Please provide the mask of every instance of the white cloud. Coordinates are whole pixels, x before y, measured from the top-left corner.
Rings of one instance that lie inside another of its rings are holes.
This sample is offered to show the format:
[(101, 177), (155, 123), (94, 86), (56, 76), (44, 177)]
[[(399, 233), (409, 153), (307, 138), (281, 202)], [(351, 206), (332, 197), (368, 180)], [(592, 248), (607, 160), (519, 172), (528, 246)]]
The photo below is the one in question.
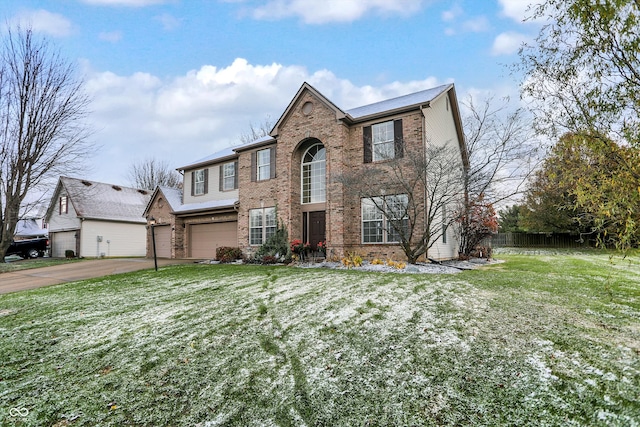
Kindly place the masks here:
[(501, 14), (517, 22), (521, 23), (525, 22), (525, 18), (531, 16), (534, 9), (537, 4), (541, 3), (540, 0), (498, 0), (502, 8)]
[(308, 24), (322, 24), (330, 22), (352, 22), (360, 18), (369, 12), (376, 12), (384, 15), (389, 14), (410, 15), (420, 10), (423, 0), (360, 0), (356, 1), (348, 0), (270, 0), (266, 5), (253, 9), (252, 16), (257, 19), (266, 20), (275, 20), (297, 16), (304, 22)]
[(91, 5), (110, 6), (122, 6), (137, 7), (141, 7), (158, 4), (162, 4), (167, 2), (167, 0), (80, 0), (83, 2)]
[(488, 31), (490, 28), (490, 24), (488, 19), (484, 16), (478, 16), (463, 21), (459, 23), (454, 23), (454, 25), (449, 27), (445, 28), (445, 35), (451, 36), (462, 33), (475, 33)]
[(122, 38), (123, 37), (122, 32), (118, 31), (114, 31), (110, 32), (102, 32), (98, 34), (99, 39), (105, 41), (113, 43), (115, 43), (119, 42)]
[(126, 170), (134, 160), (152, 156), (168, 161), (172, 167), (179, 167), (239, 142), (240, 135), (246, 132), (250, 123), (258, 123), (269, 117), (274, 121), (278, 119), (303, 82), (307, 81), (341, 108), (347, 109), (439, 85), (443, 82), (433, 77), (407, 82), (395, 82), (380, 86), (357, 86), (325, 69), (312, 72), (301, 66), (280, 64), (254, 65), (240, 57), (226, 67), (207, 65), (175, 78), (163, 79), (147, 73), (138, 73), (128, 76), (120, 76), (110, 72), (87, 71), (86, 88), (93, 101), (89, 120), (95, 130), (94, 141), (103, 147), (94, 160), (94, 175), (87, 178), (114, 183), (126, 184)]
[(463, 14), (464, 13), (462, 8), (457, 4), (455, 4), (448, 10), (442, 12), (441, 17), (443, 21), (447, 22), (452, 21)]
[(68, 36), (72, 33), (73, 29), (71, 22), (67, 18), (62, 15), (42, 9), (36, 10), (24, 10), (15, 16), (10, 21), (10, 25), (14, 26), (18, 25), (24, 28), (30, 27), (33, 31), (47, 34), (54, 37), (64, 37)]
[(154, 17), (155, 20), (161, 23), (161, 24), (166, 31), (171, 31), (181, 26), (182, 20), (175, 17), (167, 13), (162, 14)]
[(474, 18), (467, 20), (462, 23), (462, 29), (466, 32), (474, 32), (474, 33), (487, 31), (490, 27), (488, 19), (484, 16), (479, 16)]
[(503, 32), (497, 36), (494, 40), (491, 52), (493, 56), (508, 55), (516, 53), (523, 43), (531, 40), (531, 37), (521, 33), (515, 32)]

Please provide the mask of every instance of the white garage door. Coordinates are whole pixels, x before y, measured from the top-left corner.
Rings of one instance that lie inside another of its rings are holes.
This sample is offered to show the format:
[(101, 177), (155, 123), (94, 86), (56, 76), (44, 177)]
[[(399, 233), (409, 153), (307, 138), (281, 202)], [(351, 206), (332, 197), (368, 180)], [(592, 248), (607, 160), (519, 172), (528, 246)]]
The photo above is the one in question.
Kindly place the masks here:
[(190, 226), (189, 247), (190, 245), (190, 257), (194, 258), (215, 259), (216, 251), (217, 247), (226, 246), (237, 247), (237, 222), (225, 222), (223, 223), (195, 224)]
[(155, 226), (154, 229), (156, 245), (156, 256), (160, 258), (171, 258), (171, 225), (162, 225), (160, 226)]
[(68, 231), (64, 232), (60, 232), (50, 233), (51, 255), (53, 257), (65, 257), (65, 250), (72, 250), (76, 256), (81, 255), (76, 253), (76, 233), (80, 231)]

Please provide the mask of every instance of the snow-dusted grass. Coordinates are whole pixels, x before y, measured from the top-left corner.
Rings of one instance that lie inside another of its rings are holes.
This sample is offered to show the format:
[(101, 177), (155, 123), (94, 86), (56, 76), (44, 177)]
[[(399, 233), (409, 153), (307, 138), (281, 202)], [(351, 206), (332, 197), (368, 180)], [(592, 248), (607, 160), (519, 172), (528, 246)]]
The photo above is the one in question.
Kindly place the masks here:
[(506, 262), (454, 275), (385, 273), (282, 267), (204, 265), (183, 265), (74, 283), (0, 296), (0, 425), (39, 425), (258, 426), (570, 425), (639, 426), (640, 412), (640, 262), (637, 258), (622, 260), (596, 254), (504, 255)]

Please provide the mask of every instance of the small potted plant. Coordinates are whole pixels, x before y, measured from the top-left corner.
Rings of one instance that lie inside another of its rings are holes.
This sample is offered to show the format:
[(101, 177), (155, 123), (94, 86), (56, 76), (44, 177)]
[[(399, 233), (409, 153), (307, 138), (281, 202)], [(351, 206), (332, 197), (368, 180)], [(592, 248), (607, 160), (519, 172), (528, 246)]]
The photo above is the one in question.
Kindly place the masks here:
[(326, 256), (326, 241), (319, 241), (317, 245), (317, 250), (322, 256)]
[(299, 239), (295, 239), (290, 242), (290, 248), (292, 253), (302, 260), (304, 256), (304, 246), (301, 240)]

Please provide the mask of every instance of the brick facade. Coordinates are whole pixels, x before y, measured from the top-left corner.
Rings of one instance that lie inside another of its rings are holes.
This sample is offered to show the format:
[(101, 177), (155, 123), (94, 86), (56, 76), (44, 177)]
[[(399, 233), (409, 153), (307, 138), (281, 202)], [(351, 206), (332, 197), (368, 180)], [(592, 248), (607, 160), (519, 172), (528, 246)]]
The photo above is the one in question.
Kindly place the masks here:
[[(405, 258), (399, 244), (363, 244), (361, 200), (338, 178), (347, 172), (365, 171), (369, 168), (385, 169), (390, 167), (383, 160), (366, 164), (363, 145), (364, 128), (379, 123), (400, 120), (404, 147), (411, 156), (420, 152), (434, 135), (450, 140), (457, 139), (462, 151), (464, 145), (458, 116), (449, 112), (449, 101), (455, 99), (452, 85), (418, 93), (425, 99), (408, 97), (404, 104), (397, 101), (379, 106), (375, 104), (344, 112), (312, 87), (305, 83), (300, 89), (275, 126), (270, 136), (233, 149), (237, 160), (238, 189), (236, 206), (238, 246), (249, 256), (258, 248), (249, 244), (249, 216), (252, 209), (276, 207), (279, 222), (286, 226), (290, 239), (302, 239), (311, 233), (310, 217), (324, 211), (326, 240), (329, 257), (341, 257), (346, 252), (356, 252), (368, 258)], [(301, 200), (301, 176), (303, 155), (310, 146), (321, 143), (325, 150), (326, 201), (320, 203), (303, 204)], [(218, 213), (213, 209), (196, 216), (174, 218), (172, 235), (173, 257), (188, 256), (189, 252), (184, 230), (190, 224), (200, 221), (211, 221)], [(275, 148), (275, 177), (261, 181), (252, 176), (255, 171), (255, 152)], [(425, 109), (445, 107), (438, 107), (438, 99), (447, 99), (445, 113), (430, 119)], [(170, 212), (151, 203), (148, 214), (158, 218), (170, 218)], [(370, 186), (378, 186), (383, 194), (402, 194), (401, 190), (395, 193), (389, 182), (381, 179)], [(398, 163), (405, 174), (410, 172), (410, 162), (400, 159)], [(439, 122), (446, 128), (435, 133), (426, 127), (439, 126)], [(424, 228), (424, 218), (417, 218), (417, 227)], [(211, 159), (211, 165), (217, 165), (215, 154)], [(224, 161), (229, 161), (229, 153), (225, 153)], [(394, 107), (388, 110), (381, 108), (387, 105)], [(189, 170), (185, 168), (185, 182)]]

